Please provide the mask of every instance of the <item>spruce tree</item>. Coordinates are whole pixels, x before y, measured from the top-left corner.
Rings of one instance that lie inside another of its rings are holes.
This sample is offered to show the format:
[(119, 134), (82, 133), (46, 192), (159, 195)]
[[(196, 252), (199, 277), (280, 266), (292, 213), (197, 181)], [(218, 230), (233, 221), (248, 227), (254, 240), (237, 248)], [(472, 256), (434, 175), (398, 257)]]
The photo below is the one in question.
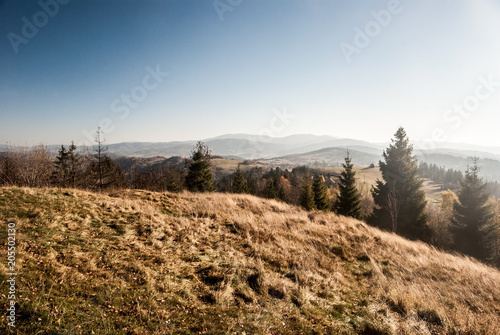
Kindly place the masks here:
[(269, 199), (276, 199), (277, 197), (277, 190), (276, 181), (274, 177), (269, 177), (269, 179), (267, 179), (265, 191), (265, 197)]
[(77, 175), (81, 167), (81, 163), (80, 156), (76, 152), (77, 147), (75, 146), (73, 140), (67, 150), (63, 144), (60, 149), (59, 149), (55, 164), (55, 170), (53, 176), (55, 180), (55, 184), (61, 187), (76, 187), (77, 179)]
[(76, 187), (78, 174), (80, 169), (81, 169), (81, 162), (80, 155), (76, 153), (77, 146), (76, 148), (75, 144), (72, 140), (70, 147), (69, 145), (67, 156), (68, 160), (68, 186), (71, 187)]
[(377, 179), (376, 186), (373, 188), (372, 193), (376, 207), (373, 213), (369, 219), (369, 223), (384, 229), (388, 229), (405, 237), (412, 239), (419, 239), (424, 241), (428, 241), (430, 237), (430, 229), (426, 222), (427, 218), (425, 213), (426, 203), (425, 194), (422, 188), (423, 181), (418, 176), (418, 169), (416, 157), (413, 154), (413, 146), (409, 144), (409, 140), (404, 129), (400, 127), (395, 134), (389, 147), (383, 152), (384, 162), (380, 161), (379, 165), (382, 175), (383, 181)]
[(246, 180), (247, 187), (249, 195), (250, 194), (254, 195), (258, 192), (257, 191), (256, 183), (254, 179), (250, 174)]
[(192, 153), (187, 175), (186, 178), (186, 185), (189, 191), (194, 192), (210, 192), (214, 191), (213, 184), (213, 179), (212, 174), (210, 170), (210, 156), (211, 152), (209, 148), (203, 142), (199, 141), (195, 146)]
[(234, 178), (232, 188), (233, 193), (240, 193), (238, 194), (244, 193), (248, 193), (248, 190), (247, 183), (240, 168), (240, 167), (239, 163), (238, 166), (234, 174)]
[(90, 181), (90, 188), (97, 189), (101, 191), (105, 189), (116, 189), (123, 188), (127, 186), (126, 179), (124, 174), (120, 167), (108, 156), (101, 157), (100, 165), (98, 161), (91, 161), (87, 168), (86, 174)]
[(339, 178), (339, 195), (335, 203), (335, 212), (340, 215), (349, 216), (358, 219), (362, 218), (361, 198), (356, 186), (355, 170), (353, 170), (353, 166), (348, 150), (345, 158), (345, 162), (342, 166), (344, 168)]
[(310, 180), (307, 178), (304, 182), (301, 190), (300, 199), (300, 205), (305, 209), (309, 211), (312, 210), (316, 209), (316, 207), (314, 199), (314, 194), (312, 186)]
[(322, 176), (318, 175), (314, 178), (314, 179), (312, 187), (314, 195), (314, 201), (316, 209), (324, 211), (328, 211), (330, 208), (330, 200), (328, 194), (328, 190), (325, 184)]
[(476, 258), (480, 260), (487, 260), (488, 256), (488, 241), (487, 228), (490, 226), (493, 215), (492, 211), (488, 203), (488, 195), (486, 191), (486, 184), (482, 182), (478, 175), (480, 169), (477, 164), (478, 158), (473, 158), (473, 165), (468, 167), (465, 174), (465, 177), (461, 183), (461, 187), (458, 193), (458, 201), (454, 204), (451, 230), (454, 237), (455, 246), (458, 251)]
[(64, 145), (61, 145), (61, 147), (58, 151), (58, 155), (56, 157), (56, 163), (55, 161), (56, 168), (53, 175), (54, 175), (55, 183), (60, 187), (66, 187), (69, 179), (68, 158), (68, 152)]
[(98, 127), (96, 134), (95, 143), (96, 141), (97, 145), (94, 149), (95, 153), (94, 157), (97, 164), (97, 167), (99, 179), (99, 190), (102, 191), (104, 186), (103, 175), (103, 161), (106, 156), (105, 153), (107, 151), (107, 147), (103, 146), (105, 139), (104, 141), (103, 131), (101, 131), (101, 127)]

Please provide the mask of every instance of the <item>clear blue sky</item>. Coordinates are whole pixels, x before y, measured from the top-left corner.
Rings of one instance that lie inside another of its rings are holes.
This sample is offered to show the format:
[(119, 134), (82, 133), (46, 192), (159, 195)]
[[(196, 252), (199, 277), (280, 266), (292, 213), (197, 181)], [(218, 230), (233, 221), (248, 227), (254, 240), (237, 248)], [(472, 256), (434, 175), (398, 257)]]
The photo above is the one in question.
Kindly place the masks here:
[[(130, 141), (168, 141), (206, 138), (228, 133), (271, 134), (278, 137), (296, 133), (327, 135), (388, 142), (399, 125), (403, 125), (413, 140), (439, 139), (500, 146), (499, 126), (500, 121), (500, 2), (495, 0), (419, 1), (401, 0), (397, 7), (393, 1), (276, 0), (158, 1), (148, 0), (58, 0), (27, 1), (19, 0), (0, 1), (0, 143), (33, 144), (40, 142), (55, 144), (85, 141), (84, 132), (90, 132), (103, 122), (107, 143)], [(294, 115), (285, 123), (276, 118), (276, 111)], [(356, 52), (346, 58), (345, 45), (356, 48)], [(372, 11), (390, 13), (376, 21)], [(466, 103), (469, 107), (461, 112), (453, 106)], [(368, 36), (369, 44), (358, 36), (360, 30)], [(161, 71), (157, 81), (148, 73)]]

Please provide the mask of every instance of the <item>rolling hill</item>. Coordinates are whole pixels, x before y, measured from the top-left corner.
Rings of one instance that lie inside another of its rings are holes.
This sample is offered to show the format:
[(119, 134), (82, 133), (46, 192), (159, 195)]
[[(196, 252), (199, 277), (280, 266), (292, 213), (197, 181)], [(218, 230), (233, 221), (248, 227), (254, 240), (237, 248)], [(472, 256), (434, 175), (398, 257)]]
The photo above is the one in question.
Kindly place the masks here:
[[(346, 148), (331, 147), (300, 154), (295, 154), (274, 158), (257, 160), (262, 163), (271, 166), (279, 166), (285, 168), (291, 168), (302, 165), (311, 166), (340, 166), (344, 161), (346, 154)], [(349, 149), (350, 155), (356, 165), (368, 165), (373, 164), (378, 165), (378, 161), (380, 160), (380, 154), (375, 154)]]
[[(313, 334), (499, 334), (500, 314), (500, 272), (470, 259), (441, 252), (422, 243), (412, 242), (368, 226), (362, 222), (328, 213), (308, 212), (279, 202), (246, 195), (167, 193), (125, 190), (104, 194), (97, 194), (76, 190), (0, 188), (0, 221), (17, 223), (17, 332), (27, 334)], [(5, 288), (8, 277), (6, 262), (0, 262), (0, 285)], [(0, 328), (6, 333), (6, 318), (0, 318)], [(1, 229), (0, 240), (5, 244), (7, 229)], [(7, 302), (4, 289), (0, 294), (4, 309)], [(1, 258), (6, 260), (6, 246), (0, 249)]]

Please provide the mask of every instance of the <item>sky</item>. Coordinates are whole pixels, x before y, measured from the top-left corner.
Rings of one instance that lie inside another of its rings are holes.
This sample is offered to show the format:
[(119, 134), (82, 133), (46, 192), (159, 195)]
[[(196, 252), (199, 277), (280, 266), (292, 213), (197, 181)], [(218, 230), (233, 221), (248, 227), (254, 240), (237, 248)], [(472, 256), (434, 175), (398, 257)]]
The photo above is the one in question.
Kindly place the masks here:
[(130, 142), (157, 142), (204, 139), (224, 134), (238, 133), (259, 134), (281, 137), (293, 134), (311, 134), (360, 139), (375, 142), (388, 142), (399, 126), (403, 126), (411, 139), (439, 145), (442, 140), (500, 147), (500, 19), (500, 3), (496, 0), (453, 1), (415, 0), (285, 0), (114, 0), (0, 0), (0, 142), (16, 145), (90, 143), (100, 125), (107, 143)]

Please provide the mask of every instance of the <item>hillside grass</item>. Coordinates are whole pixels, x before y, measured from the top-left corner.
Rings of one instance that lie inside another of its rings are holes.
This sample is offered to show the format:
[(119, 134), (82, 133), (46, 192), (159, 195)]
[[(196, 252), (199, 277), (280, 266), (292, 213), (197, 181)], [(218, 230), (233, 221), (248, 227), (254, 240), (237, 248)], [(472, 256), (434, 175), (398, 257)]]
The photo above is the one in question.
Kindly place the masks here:
[(265, 165), (261, 164), (257, 162), (246, 160), (239, 160), (224, 158), (211, 158), (211, 164), (216, 168), (220, 168), (226, 173), (234, 173), (239, 165), (242, 171), (247, 171), (253, 168), (265, 168)]
[[(18, 269), (17, 325), (15, 332), (22, 334), (361, 334), (499, 334), (500, 314), (500, 272), (473, 260), (440, 252), (422, 243), (411, 242), (368, 226), (362, 222), (332, 214), (305, 211), (287, 204), (246, 195), (167, 193), (127, 190), (106, 194), (97, 194), (76, 190), (0, 188), (0, 240), (2, 244), (0, 252), (0, 301), (6, 311), (6, 223), (12, 221), (17, 223)], [(6, 318), (0, 318), (0, 331), (8, 330)]]

